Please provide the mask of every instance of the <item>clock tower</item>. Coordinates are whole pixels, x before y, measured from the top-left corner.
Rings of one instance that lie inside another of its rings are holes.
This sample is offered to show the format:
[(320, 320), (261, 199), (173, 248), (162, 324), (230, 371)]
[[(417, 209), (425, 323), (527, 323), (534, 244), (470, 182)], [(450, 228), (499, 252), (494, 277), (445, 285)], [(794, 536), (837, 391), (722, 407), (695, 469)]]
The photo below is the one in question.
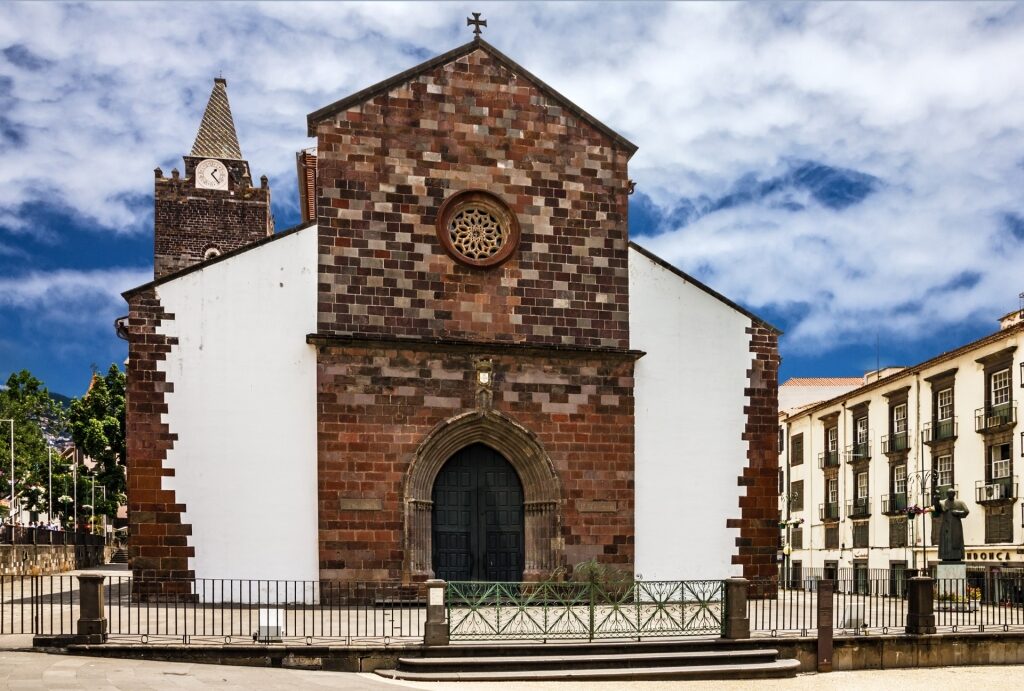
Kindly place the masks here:
[(167, 178), (158, 167), (155, 172), (154, 257), (154, 278), (159, 278), (253, 243), (272, 234), (274, 227), (267, 177), (261, 176), (258, 188), (253, 185), (249, 164), (242, 156), (228, 100), (226, 79), (217, 78), (190, 154), (184, 156), (184, 173), (174, 169)]

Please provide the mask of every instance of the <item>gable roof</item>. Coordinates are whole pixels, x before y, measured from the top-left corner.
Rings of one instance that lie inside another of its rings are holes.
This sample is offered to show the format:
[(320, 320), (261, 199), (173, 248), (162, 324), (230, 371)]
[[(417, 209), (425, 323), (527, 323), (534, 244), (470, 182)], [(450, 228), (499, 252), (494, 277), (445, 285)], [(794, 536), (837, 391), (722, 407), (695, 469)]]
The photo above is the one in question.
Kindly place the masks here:
[(753, 322), (774, 332), (778, 335), (782, 335), (783, 331), (768, 322), (757, 315), (736, 303), (653, 253), (630, 240), (629, 246), (650, 260), (696, 287), (731, 308), (750, 318)]
[(142, 291), (167, 283), (194, 272), (208, 267), (283, 238), (287, 237), (307, 228), (316, 226), (315, 221), (307, 221), (300, 224), (272, 234), (249, 244), (221, 254), (216, 257), (183, 268), (143, 284), (122, 292), (122, 297), (127, 300), (132, 296)]
[(214, 85), (195, 140), (190, 155), (196, 157), (243, 160), (226, 91), (227, 81), (222, 78), (215, 78)]
[(480, 37), (476, 37), (472, 41), (440, 55), (311, 113), (307, 117), (308, 136), (316, 136), (316, 125), (338, 113), (369, 100), (435, 68), (458, 59), (479, 49), (483, 50), (508, 69), (530, 81), (534, 86), (565, 108), (624, 148), (630, 157), (637, 150), (637, 146), (601, 122)]

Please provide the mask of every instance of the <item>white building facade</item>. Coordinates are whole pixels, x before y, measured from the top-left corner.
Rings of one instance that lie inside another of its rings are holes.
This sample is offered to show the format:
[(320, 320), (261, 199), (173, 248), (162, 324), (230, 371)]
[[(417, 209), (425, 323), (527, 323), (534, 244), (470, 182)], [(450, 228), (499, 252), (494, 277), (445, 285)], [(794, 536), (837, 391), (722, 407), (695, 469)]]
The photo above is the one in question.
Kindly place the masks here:
[(851, 569), (855, 577), (867, 578), (871, 569), (924, 569), (937, 561), (938, 520), (928, 513), (935, 492), (943, 498), (951, 487), (971, 510), (963, 524), (968, 568), (993, 573), (1024, 566), (1024, 532), (1019, 480), (1024, 442), (1018, 423), (1018, 406), (1024, 375), (1024, 328), (1016, 311), (1001, 320), (1000, 331), (922, 363), (876, 379), (839, 396), (780, 417), (780, 515), (782, 562), (792, 579)]

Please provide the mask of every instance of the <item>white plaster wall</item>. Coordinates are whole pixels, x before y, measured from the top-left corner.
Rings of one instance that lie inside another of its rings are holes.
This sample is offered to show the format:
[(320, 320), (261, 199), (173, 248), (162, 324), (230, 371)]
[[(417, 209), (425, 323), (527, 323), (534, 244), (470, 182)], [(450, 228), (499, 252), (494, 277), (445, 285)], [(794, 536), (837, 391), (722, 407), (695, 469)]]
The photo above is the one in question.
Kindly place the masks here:
[(316, 330), (317, 229), (313, 226), (156, 287), (162, 306), (176, 318), (163, 324), (160, 330), (180, 340), (162, 367), (174, 389), (167, 397), (168, 411), (164, 418), (178, 438), (164, 463), (176, 473), (164, 479), (164, 488), (175, 490), (177, 502), (187, 505), (182, 521), (193, 525), (189, 544), (196, 548), (190, 565), (198, 578), (318, 580), (316, 406), (316, 350), (305, 342), (305, 335)]
[(747, 374), (751, 362), (748, 329), (751, 319), (634, 250), (629, 252), (631, 348), (647, 351), (635, 368), (636, 460), (636, 571), (646, 579), (721, 578), (742, 573), (740, 567), (730, 564), (739, 530), (726, 528), (727, 518), (740, 518), (738, 478), (746, 464), (747, 443), (741, 439), (745, 424)]

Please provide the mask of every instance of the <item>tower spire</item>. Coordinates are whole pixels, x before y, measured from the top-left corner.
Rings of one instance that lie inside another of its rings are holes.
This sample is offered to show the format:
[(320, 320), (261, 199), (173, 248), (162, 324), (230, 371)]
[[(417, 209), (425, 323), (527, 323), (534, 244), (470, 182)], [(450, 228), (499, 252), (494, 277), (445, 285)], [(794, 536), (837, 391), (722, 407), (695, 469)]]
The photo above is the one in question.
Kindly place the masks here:
[(242, 160), (242, 156), (228, 100), (226, 89), (227, 84), (225, 79), (219, 77), (214, 79), (214, 86), (191, 151), (191, 156), (196, 157)]

